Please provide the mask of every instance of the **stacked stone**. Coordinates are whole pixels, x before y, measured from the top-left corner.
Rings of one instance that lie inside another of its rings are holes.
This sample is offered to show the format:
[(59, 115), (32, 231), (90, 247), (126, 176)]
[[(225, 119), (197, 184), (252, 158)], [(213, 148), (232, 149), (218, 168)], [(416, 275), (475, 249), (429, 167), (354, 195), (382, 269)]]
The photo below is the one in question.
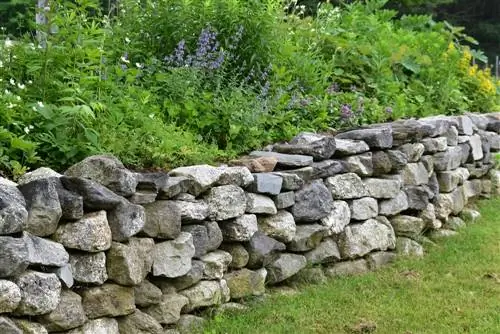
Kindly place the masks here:
[(203, 320), (192, 314), (208, 307), (224, 305), (235, 307), (228, 301), (265, 294), (266, 286), (301, 280), (318, 283), (328, 276), (363, 273), (391, 262), (397, 254), (422, 256), (424, 243), (453, 234), (467, 222), (475, 222), (479, 213), (464, 208), (474, 198), (500, 193), (500, 172), (493, 168), (492, 152), (500, 152), (500, 117), (496, 114), (484, 115), (469, 114), (455, 117), (438, 117), (393, 122), (344, 132), (335, 136), (301, 133), (288, 143), (277, 144), (221, 167), (203, 165), (177, 168), (168, 173), (133, 173), (114, 157), (105, 155), (90, 157), (71, 167), (62, 175), (44, 167), (27, 174), (16, 183), (0, 178), (0, 311), (0, 333), (166, 333), (187, 332)]

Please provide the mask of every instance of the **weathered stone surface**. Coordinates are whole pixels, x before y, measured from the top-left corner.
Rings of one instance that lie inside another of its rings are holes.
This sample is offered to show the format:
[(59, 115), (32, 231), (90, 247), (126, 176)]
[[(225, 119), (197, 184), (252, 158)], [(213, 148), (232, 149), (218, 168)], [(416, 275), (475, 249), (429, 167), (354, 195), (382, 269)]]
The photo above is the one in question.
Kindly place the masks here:
[(421, 157), (421, 162), (428, 173), (429, 176), (434, 173), (434, 157), (431, 155), (425, 155)]
[(424, 153), (432, 153), (441, 152), (446, 150), (448, 145), (448, 139), (445, 137), (438, 137), (434, 138), (424, 138), (421, 143), (423, 144), (425, 149)]
[(28, 217), (28, 213), (25, 207), (26, 203), (22, 194), (15, 186), (7, 184), (0, 184), (0, 234), (8, 234), (20, 232), (27, 227)]
[(171, 201), (160, 200), (144, 206), (145, 212), (145, 223), (142, 232), (149, 237), (171, 239), (177, 237), (181, 231), (181, 213), (180, 208)]
[(324, 160), (330, 158), (334, 153), (336, 148), (335, 139), (332, 137), (311, 133), (303, 132), (292, 139), (289, 144), (279, 144), (273, 145), (273, 151), (289, 154), (295, 154), (311, 156), (317, 160)]
[(304, 254), (307, 260), (307, 263), (310, 264), (329, 263), (339, 261), (341, 258), (340, 252), (337, 243), (331, 238), (325, 238), (319, 245), (313, 249)]
[[(224, 222), (219, 223), (222, 233), (224, 241), (247, 241), (251, 239), (251, 238), (258, 229), (257, 218), (254, 214), (246, 214), (234, 219)], [(269, 219), (276, 216), (271, 216), (269, 217), (262, 217), (263, 220)]]
[(464, 186), (460, 186), (451, 193), (443, 193), (438, 195), (435, 199), (433, 203), (435, 205), (435, 209), (437, 218), (442, 219), (446, 219), (451, 213), (455, 214), (459, 214), (466, 204), (467, 203), (467, 199), (465, 191), (466, 188), (464, 183)]
[(391, 159), (388, 154), (384, 151), (374, 151), (376, 152), (372, 152), (372, 156), (373, 176), (377, 176), (389, 173), (392, 169), (393, 168), (392, 166)]
[(55, 274), (42, 273), (29, 270), (16, 277), (14, 281), (21, 291), (21, 300), (15, 312), (18, 315), (27, 315), (29, 316), (47, 314), (55, 310), (60, 300), (61, 284)]
[(122, 317), (118, 319), (118, 325), (120, 333), (148, 334), (162, 334), (163, 330), (162, 326), (157, 322), (155, 318), (139, 310), (135, 310), (135, 312), (129, 315)]
[(460, 166), (462, 159), (462, 150), (460, 146), (456, 146), (454, 147), (448, 147), (446, 151), (437, 153), (434, 156), (434, 169), (437, 171), (452, 170), (457, 168)]
[(472, 135), (473, 133), (473, 124), (471, 120), (468, 116), (457, 116), (456, 119), (458, 123), (458, 127), (457, 128), (459, 132), (459, 134), (464, 135)]
[(182, 291), (179, 293), (188, 298), (189, 302), (183, 309), (183, 312), (190, 312), (201, 307), (203, 307), (221, 304), (229, 300), (226, 295), (227, 283), (226, 285), (225, 279), (221, 281), (202, 281), (190, 288)]
[(398, 150), (387, 150), (385, 152), (390, 161), (392, 167), (391, 172), (396, 172), (402, 170), (407, 163), (408, 163), (408, 159), (406, 154)]
[(284, 190), (297, 190), (301, 188), (304, 184), (305, 182), (301, 177), (296, 174), (284, 172), (275, 172), (272, 174), (282, 178), (282, 184), (281, 189)]
[(277, 166), (285, 168), (296, 168), (308, 166), (312, 165), (314, 159), (310, 156), (305, 155), (289, 154), (285, 154), (273, 152), (259, 151), (254, 151), (250, 153), (250, 157), (273, 157), (277, 159)]
[(336, 136), (336, 140), (339, 139), (344, 139), (361, 140), (365, 142), (370, 148), (378, 148), (380, 149), (391, 148), (393, 143), (392, 128), (385, 126), (387, 127), (373, 128), (361, 129), (353, 130), (341, 133)]
[(95, 155), (87, 158), (69, 168), (65, 173), (66, 176), (83, 178), (92, 180), (110, 189), (119, 195), (126, 196), (132, 195), (136, 191), (137, 182), (135, 174), (127, 170), (121, 162), (115, 157), (111, 155)]
[(60, 179), (51, 178), (53, 179), (50, 179), (54, 182), (58, 196), (62, 211), (62, 219), (67, 220), (76, 220), (82, 218), (84, 214), (84, 208), (83, 197), (77, 194), (65, 189)]
[(173, 170), (169, 172), (169, 176), (180, 177), (186, 177), (194, 181), (194, 183), (192, 183), (190, 188), (196, 188), (194, 189), (189, 189), (188, 193), (191, 193), (196, 196), (216, 184), (219, 180), (222, 174), (221, 170), (215, 167), (208, 165), (195, 165), (197, 166), (180, 167)]
[(74, 280), (81, 283), (102, 284), (106, 281), (108, 277), (106, 269), (106, 257), (103, 251), (99, 253), (88, 253), (70, 254), (69, 264), (70, 263), (73, 276)]
[(325, 275), (328, 277), (347, 276), (363, 274), (369, 271), (368, 262), (364, 259), (357, 259), (359, 260), (339, 262), (329, 266), (325, 268)]
[(398, 149), (403, 153), (404, 153), (410, 163), (418, 162), (422, 156), (425, 151), (425, 146), (421, 143), (409, 143), (404, 145), (403, 145)]
[(435, 208), (433, 204), (429, 203), (419, 214), (418, 217), (422, 219), (426, 224), (428, 226), (433, 224), (436, 219), (435, 210)]
[(157, 276), (162, 276), (170, 278), (180, 277), (188, 273), (191, 268), (191, 259), (195, 253), (195, 248), (193, 244), (193, 239), (190, 233), (181, 232), (179, 236), (175, 239), (155, 244), (153, 255), (152, 275)]
[(449, 217), (446, 221), (442, 228), (446, 229), (456, 231), (466, 226), (465, 222), (460, 218), (458, 217)]
[(153, 317), (158, 323), (163, 324), (175, 324), (179, 319), (182, 308), (188, 304), (189, 300), (185, 296), (175, 293), (167, 294), (162, 296), (160, 303), (146, 307), (143, 311), (147, 314)]
[(427, 184), (429, 180), (428, 172), (427, 171), (422, 163), (410, 163), (402, 170), (403, 180), (405, 185), (420, 185)]
[(325, 182), (326, 185), (331, 192), (334, 199), (354, 199), (369, 196), (368, 192), (359, 176), (353, 173), (347, 173), (327, 178)]
[(128, 246), (135, 249), (139, 256), (142, 260), (143, 265), (142, 272), (142, 278), (145, 278), (149, 272), (151, 272), (152, 265), (153, 261), (153, 257), (150, 255), (153, 253), (154, 245), (154, 240), (151, 238), (139, 238), (133, 237), (128, 240)]
[(158, 199), (170, 199), (175, 197), (181, 193), (187, 193), (193, 189), (198, 190), (199, 186), (197, 182), (190, 178), (182, 176), (175, 177), (169, 176), (164, 185), (161, 186), (158, 191)]
[(132, 204), (127, 201), (122, 201), (119, 205), (112, 210), (107, 212), (108, 223), (112, 233), (112, 239), (119, 242), (124, 241), (140, 232), (144, 228), (146, 219), (144, 207), (134, 204)]
[(378, 204), (376, 199), (369, 197), (362, 198), (351, 201), (350, 205), (351, 215), (351, 219), (358, 220), (365, 220), (376, 217), (378, 214)]
[(288, 174), (293, 174), (299, 177), (305, 181), (309, 181), (313, 179), (314, 170), (312, 166), (306, 166), (308, 167), (304, 167), (296, 169), (291, 169), (284, 171)]
[(191, 222), (202, 221), (209, 216), (209, 209), (208, 205), (205, 201), (201, 200), (185, 201), (176, 200), (174, 201), (170, 201), (170, 205), (175, 207), (175, 211), (179, 212), (181, 216), (181, 222)]
[(460, 218), (461, 218), (467, 223), (475, 223), (479, 220), (481, 216), (480, 212), (477, 211), (472, 209), (467, 209), (466, 207), (460, 214)]
[(112, 233), (110, 229), (105, 211), (99, 211), (87, 214), (84, 217), (77, 221), (59, 225), (53, 237), (54, 240), (62, 244), (67, 248), (80, 250), (90, 252), (98, 252), (107, 250), (110, 248), (112, 239)]
[(437, 180), (438, 178), (440, 192), (450, 192), (457, 188), (459, 185), (464, 183), (468, 179), (469, 175), (469, 171), (465, 168), (459, 168), (452, 171), (443, 171), (437, 173)]
[(82, 326), (87, 320), (83, 307), (81, 297), (77, 294), (69, 290), (61, 290), (60, 300), (56, 308), (50, 313), (39, 318), (39, 322), (50, 332), (58, 331), (62, 331)]
[(71, 266), (69, 263), (61, 267), (59, 267), (48, 269), (47, 272), (51, 272), (55, 274), (64, 285), (66, 288), (70, 288), (74, 285), (74, 280)]
[(457, 232), (452, 230), (444, 229), (440, 229), (438, 230), (434, 230), (429, 233), (429, 238), (434, 241), (438, 241), (441, 239), (446, 238), (457, 235), (459, 233)]
[(346, 163), (342, 160), (323, 160), (325, 161), (316, 162), (311, 166), (312, 170), (311, 176), (306, 179), (320, 179), (329, 177), (334, 176), (338, 174), (347, 172), (347, 168)]
[(68, 331), (67, 334), (120, 334), (117, 320), (112, 318), (100, 318), (98, 319), (91, 320), (85, 323), (82, 327)]
[(135, 304), (140, 307), (145, 307), (157, 304), (161, 302), (162, 296), (162, 291), (156, 286), (147, 280), (143, 280), (140, 284), (134, 287)]
[(393, 146), (401, 145), (407, 143), (414, 143), (419, 142), (422, 138), (427, 137), (431, 137), (439, 135), (439, 131), (436, 131), (436, 127), (431, 124), (417, 120), (399, 120), (391, 123), (393, 132)]
[(105, 187), (94, 181), (81, 178), (62, 176), (60, 180), (65, 188), (70, 191), (78, 194), (82, 196), (85, 210), (111, 210), (123, 201), (122, 197), (117, 195)]
[(232, 185), (225, 185), (212, 188), (207, 192), (205, 199), (209, 208), (209, 217), (213, 220), (220, 221), (238, 217), (244, 214), (246, 209), (246, 199), (245, 192), (239, 187)]
[(487, 174), (491, 167), (491, 165), (485, 164), (479, 163), (481, 162), (475, 162), (477, 163), (469, 164), (465, 164), (465, 166), (469, 172), (470, 174), (470, 178), (481, 178)]
[(0, 331), (1, 333), (10, 334), (23, 334), (23, 332), (11, 319), (1, 316), (0, 317)]
[(93, 319), (103, 317), (114, 317), (127, 315), (133, 313), (135, 310), (135, 306), (134, 289), (131, 287), (125, 287), (114, 284), (106, 283), (98, 287), (95, 287), (84, 290), (81, 292), (83, 307), (88, 318)]
[(295, 196), (294, 192), (290, 191), (288, 192), (281, 193), (273, 197), (273, 199), (276, 209), (281, 209), (288, 208), (294, 205), (295, 203)]
[(467, 161), (470, 154), (471, 149), (469, 145), (468, 144), (464, 144), (458, 143), (460, 144), (456, 147), (459, 147), (462, 155), (460, 160), (461, 162), (461, 164), (465, 164)]
[(107, 253), (106, 262), (106, 268), (109, 279), (121, 285), (138, 285), (143, 279), (144, 260), (143, 259), (135, 247), (128, 246), (120, 243), (113, 242), (111, 247)]
[(364, 141), (358, 140), (346, 139), (342, 139), (337, 136), (336, 141), (336, 150), (334, 154), (336, 156), (342, 156), (353, 155), (363, 153), (369, 151), (369, 147)]
[(251, 173), (265, 173), (273, 171), (277, 163), (277, 158), (273, 157), (268, 157), (252, 158), (246, 157), (248, 158), (244, 158), (237, 160), (233, 160), (229, 162), (230, 165), (235, 166), (243, 166), (248, 168)]
[(351, 217), (351, 211), (348, 203), (344, 201), (333, 201), (333, 208), (328, 215), (320, 220), (321, 224), (328, 228), (328, 231), (326, 231), (326, 234), (337, 234), (343, 231), (344, 227), (348, 225), (350, 221)]
[(16, 238), (10, 237), (0, 236), (0, 277), (6, 277), (18, 275), (24, 271), (28, 267), (29, 263), (29, 256), (28, 249), (25, 238)]
[(403, 188), (407, 196), (408, 202), (408, 208), (415, 210), (422, 210), (426, 208), (429, 202), (429, 199), (433, 197), (433, 193), (432, 192), (427, 185), (423, 185), (419, 186), (407, 186)]
[(458, 136), (459, 134), (457, 129), (455, 126), (451, 126), (448, 130), (444, 135), (444, 136), (447, 140), (447, 145), (450, 146), (457, 146), (458, 144)]
[(315, 248), (319, 245), (322, 240), (327, 228), (324, 226), (317, 224), (309, 224), (305, 225), (296, 225), (296, 232), (291, 242), (287, 245), (287, 249), (294, 252), (303, 252), (308, 251)]
[(321, 180), (315, 180), (305, 185), (299, 190), (295, 192), (295, 205), (291, 208), (291, 212), (296, 222), (311, 222), (319, 220), (327, 216), (333, 207), (333, 201), (331, 193)]
[(266, 235), (261, 232), (256, 232), (252, 237), (249, 242), (245, 243), (245, 247), (249, 254), (248, 268), (253, 269), (259, 268), (268, 263), (272, 255), (276, 252), (285, 250), (286, 248), (284, 244)]
[(361, 176), (371, 176), (373, 173), (373, 169), (372, 154), (371, 152), (368, 152), (358, 155), (349, 156), (343, 159), (344, 164), (346, 171), (350, 173), (354, 173)]
[(168, 174), (164, 172), (145, 172), (143, 173), (135, 173), (135, 178), (137, 182), (136, 191), (146, 191), (156, 193), (160, 192), (160, 189), (166, 186), (169, 178)]
[(484, 130), (488, 127), (489, 122), (490, 122), (488, 117), (486, 115), (482, 115), (477, 113), (468, 112), (467, 111), (466, 116), (470, 118), (473, 124), (477, 129)]
[(224, 278), (227, 282), (230, 292), (232, 299), (236, 299), (254, 295), (260, 295), (264, 294), (265, 290), (265, 281), (267, 274), (266, 270), (262, 269), (258, 271), (253, 271), (246, 269), (242, 269), (240, 270), (225, 274)]
[(62, 245), (58, 243), (32, 235), (26, 232), (25, 232), (24, 236), (26, 244), (28, 251), (28, 260), (31, 265), (35, 265), (52, 266), (61, 267), (67, 264), (69, 259), (69, 255)]
[(392, 225), (397, 236), (416, 237), (420, 235), (423, 231), (426, 225), (423, 219), (416, 217), (404, 215), (398, 215), (400, 216), (393, 217), (390, 221)]
[(293, 276), (294, 275), (306, 266), (307, 262), (306, 258), (301, 255), (286, 253), (278, 253), (273, 258), (265, 267), (267, 271), (267, 276), (266, 280), (268, 284), (275, 284), (283, 281)]
[(306, 267), (293, 276), (287, 280), (287, 283), (292, 285), (299, 284), (321, 284), (326, 282), (327, 280), (322, 267)]
[(199, 258), (208, 252), (208, 235), (206, 227), (202, 225), (188, 225), (182, 227), (182, 232), (186, 232), (191, 234), (193, 239), (193, 244), (195, 248), (195, 252), (194, 257)]
[(476, 134), (469, 137), (469, 142), (468, 142), (471, 148), (471, 150), (469, 158), (473, 161), (477, 160), (481, 160), (483, 157), (483, 152), (482, 148), (481, 137), (480, 136)]
[(37, 236), (47, 236), (54, 233), (57, 227), (59, 220), (62, 215), (62, 211), (55, 184), (56, 183), (49, 179), (39, 179), (18, 187), (26, 201), (26, 208), (28, 212), (28, 218), (25, 230)]
[(392, 252), (374, 252), (376, 253), (372, 253), (368, 254), (367, 259), (368, 266), (370, 270), (377, 270), (395, 261), (396, 259), (396, 253)]
[(249, 258), (249, 254), (247, 250), (239, 243), (226, 243), (221, 245), (220, 249), (230, 254), (232, 259), (229, 265), (230, 268), (238, 269), (246, 266), (248, 262)]
[(400, 191), (395, 197), (391, 199), (385, 200), (379, 202), (379, 212), (381, 215), (390, 216), (396, 215), (401, 212), (409, 208), (408, 197), (404, 191)]
[(209, 221), (208, 222), (204, 222), (204, 225), (207, 231), (208, 242), (207, 243), (207, 251), (211, 251), (216, 250), (220, 246), (223, 241), (223, 235), (221, 230), (217, 222)]
[(261, 217), (258, 218), (258, 230), (271, 237), (283, 242), (288, 242), (292, 241), (295, 235), (296, 231), (296, 226), (294, 218), (292, 214), (287, 211), (281, 210), (276, 215)]
[(409, 238), (403, 237), (398, 237), (396, 241), (396, 251), (398, 255), (407, 256), (411, 256), (422, 257), (424, 254), (424, 250), (422, 246), (417, 242)]
[(269, 173), (263, 173), (259, 174), (253, 174), (254, 182), (247, 189), (252, 192), (272, 195), (276, 195), (280, 193), (282, 186), (283, 182), (283, 178), (281, 176)]
[(360, 257), (374, 250), (380, 250), (384, 251), (395, 247), (395, 236), (394, 231), (391, 227), (381, 223), (374, 219), (370, 219), (360, 224), (349, 225), (345, 228), (344, 232), (339, 235), (338, 245), (342, 258), (353, 258)]
[(180, 334), (188, 334), (199, 331), (202, 329), (206, 321), (206, 319), (202, 317), (188, 314), (185, 314), (180, 317), (178, 324), (177, 322), (177, 327), (179, 331)]
[(192, 286), (197, 283), (202, 279), (205, 268), (205, 263), (200, 260), (193, 260), (191, 268), (188, 273), (182, 276), (172, 279), (168, 280), (165, 285), (165, 280), (161, 278), (156, 282), (164, 294), (165, 293), (170, 293), (170, 287), (174, 287), (178, 291), (185, 289)]
[(258, 194), (250, 193), (246, 193), (246, 212), (254, 214), (276, 214), (277, 210), (273, 200), (266, 196)]
[(15, 310), (18, 306), (21, 301), (22, 296), (20, 288), (14, 283), (10, 281), (6, 280), (0, 280), (0, 313), (9, 313)]
[(204, 264), (203, 279), (221, 279), (227, 270), (229, 265), (232, 261), (232, 257), (230, 253), (220, 250), (216, 250), (205, 255), (200, 259)]
[[(21, 331), (18, 333), (31, 334), (47, 334), (48, 332), (46, 328), (42, 325), (36, 322), (34, 322), (22, 319), (14, 318), (16, 319), (11, 319), (15, 324)], [(4, 332), (3, 329), (0, 324), (0, 332), (5, 333), (10, 333), (8, 332)]]
[(221, 172), (220, 176), (217, 182), (217, 185), (227, 185), (231, 184), (236, 185), (241, 187), (245, 187), (251, 184), (254, 180), (252, 175), (249, 169), (245, 167), (237, 166), (232, 167), (219, 167), (219, 171)]

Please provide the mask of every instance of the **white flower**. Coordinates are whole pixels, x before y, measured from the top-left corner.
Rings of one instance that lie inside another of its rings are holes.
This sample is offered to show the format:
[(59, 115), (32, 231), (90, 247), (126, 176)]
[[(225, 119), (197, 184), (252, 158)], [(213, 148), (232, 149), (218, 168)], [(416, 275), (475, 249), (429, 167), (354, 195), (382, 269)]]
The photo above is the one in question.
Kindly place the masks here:
[(5, 89), (4, 92), (6, 95), (10, 95), (12, 93), (7, 89)]
[(29, 79), (28, 84), (32, 84), (33, 83), (31, 79), (30, 81)]
[(15, 107), (16, 105), (9, 102), (9, 104), (7, 106), (8, 109), (11, 109)]
[(15, 43), (11, 40), (7, 38), (4, 43), (5, 47), (6, 49), (7, 47), (7, 49), (12, 47), (14, 44)]
[(136, 63), (135, 66), (140, 69), (144, 66), (143, 65), (139, 63)]
[(16, 100), (19, 101), (21, 101), (21, 97), (20, 96), (16, 96)]
[(131, 62), (129, 60), (124, 57), (126, 56), (123, 56), (120, 58), (122, 62), (127, 63), (127, 64)]
[(130, 43), (132, 41), (127, 37), (126, 36), (125, 41), (126, 43)]
[(10, 78), (9, 83), (14, 86), (15, 84), (15, 80), (12, 78)]
[(24, 88), (25, 90), (25, 85), (20, 83), (17, 84), (17, 85), (19, 89), (23, 90)]
[(32, 106), (32, 110), (36, 112), (37, 110), (38, 109), (34, 106)]
[(41, 108), (45, 107), (44, 106), (43, 102), (39, 101), (38, 100), (37, 105)]
[(150, 115), (149, 113), (149, 118), (153, 119), (155, 115), (152, 113)]
[(29, 134), (30, 130), (29, 127), (24, 127), (24, 132), (27, 134)]

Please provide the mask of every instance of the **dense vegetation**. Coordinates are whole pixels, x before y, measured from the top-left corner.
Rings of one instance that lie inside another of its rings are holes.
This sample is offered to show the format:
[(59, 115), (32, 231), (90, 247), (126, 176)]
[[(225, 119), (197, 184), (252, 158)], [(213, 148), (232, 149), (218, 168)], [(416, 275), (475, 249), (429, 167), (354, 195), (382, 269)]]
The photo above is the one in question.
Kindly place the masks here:
[(458, 29), (444, 23), (436, 22), (429, 16), (398, 16), (398, 12), (384, 9), (387, 0), (373, 0), (337, 6), (324, 3), (314, 16), (304, 16), (304, 6), (286, 6), (280, 0), (165, 0), (149, 1), (123, 0), (110, 16), (96, 0), (58, 1), (43, 10), (49, 23), (38, 27), (38, 35), (28, 26), (22, 38), (4, 32), (0, 46), (0, 169), (15, 176), (32, 167), (42, 164), (61, 169), (88, 155), (100, 152), (111, 152), (133, 167), (167, 167), (229, 158), (272, 141), (287, 139), (301, 130), (322, 130), (404, 117), (417, 117), (431, 114), (494, 110), (499, 105), (499, 87), (488, 71), (471, 65), (471, 56), (477, 52), (461, 44), (470, 39)]

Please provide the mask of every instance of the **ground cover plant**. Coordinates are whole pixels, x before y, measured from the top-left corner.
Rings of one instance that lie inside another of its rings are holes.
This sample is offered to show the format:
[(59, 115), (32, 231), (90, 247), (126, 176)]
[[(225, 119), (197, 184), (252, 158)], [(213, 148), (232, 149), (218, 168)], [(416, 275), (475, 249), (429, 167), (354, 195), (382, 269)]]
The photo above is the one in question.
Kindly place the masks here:
[(50, 1), (51, 6), (41, 9), (48, 23), (34, 27), (23, 27), (28, 32), (21, 38), (2, 33), (0, 47), (0, 170), (15, 177), (30, 169), (44, 164), (60, 170), (89, 155), (104, 152), (112, 153), (133, 168), (169, 168), (181, 165), (226, 160), (273, 141), (286, 140), (301, 130), (318, 131), (402, 118), (473, 111), (484, 112), (499, 109), (499, 84), (492, 79), (488, 68), (471, 64), (471, 57), (480, 53), (460, 44), (472, 40), (459, 29), (425, 16), (397, 16), (396, 11), (384, 10), (385, 0), (372, 0), (336, 6), (325, 3), (319, 8), (315, 17), (305, 17), (302, 8), (293, 2), (274, 0), (204, 0), (119, 1), (119, 7), (104, 12), (98, 0)]
[(478, 207), (483, 216), (480, 222), (461, 230), (460, 234), (429, 248), (424, 259), (400, 259), (392, 266), (363, 276), (339, 278), (320, 285), (301, 287), (300, 293), (290, 296), (275, 294), (256, 304), (250, 311), (234, 315), (216, 316), (205, 329), (204, 333), (394, 333), (497, 333), (500, 326), (500, 230), (500, 220), (498, 213), (500, 197), (480, 203)]

